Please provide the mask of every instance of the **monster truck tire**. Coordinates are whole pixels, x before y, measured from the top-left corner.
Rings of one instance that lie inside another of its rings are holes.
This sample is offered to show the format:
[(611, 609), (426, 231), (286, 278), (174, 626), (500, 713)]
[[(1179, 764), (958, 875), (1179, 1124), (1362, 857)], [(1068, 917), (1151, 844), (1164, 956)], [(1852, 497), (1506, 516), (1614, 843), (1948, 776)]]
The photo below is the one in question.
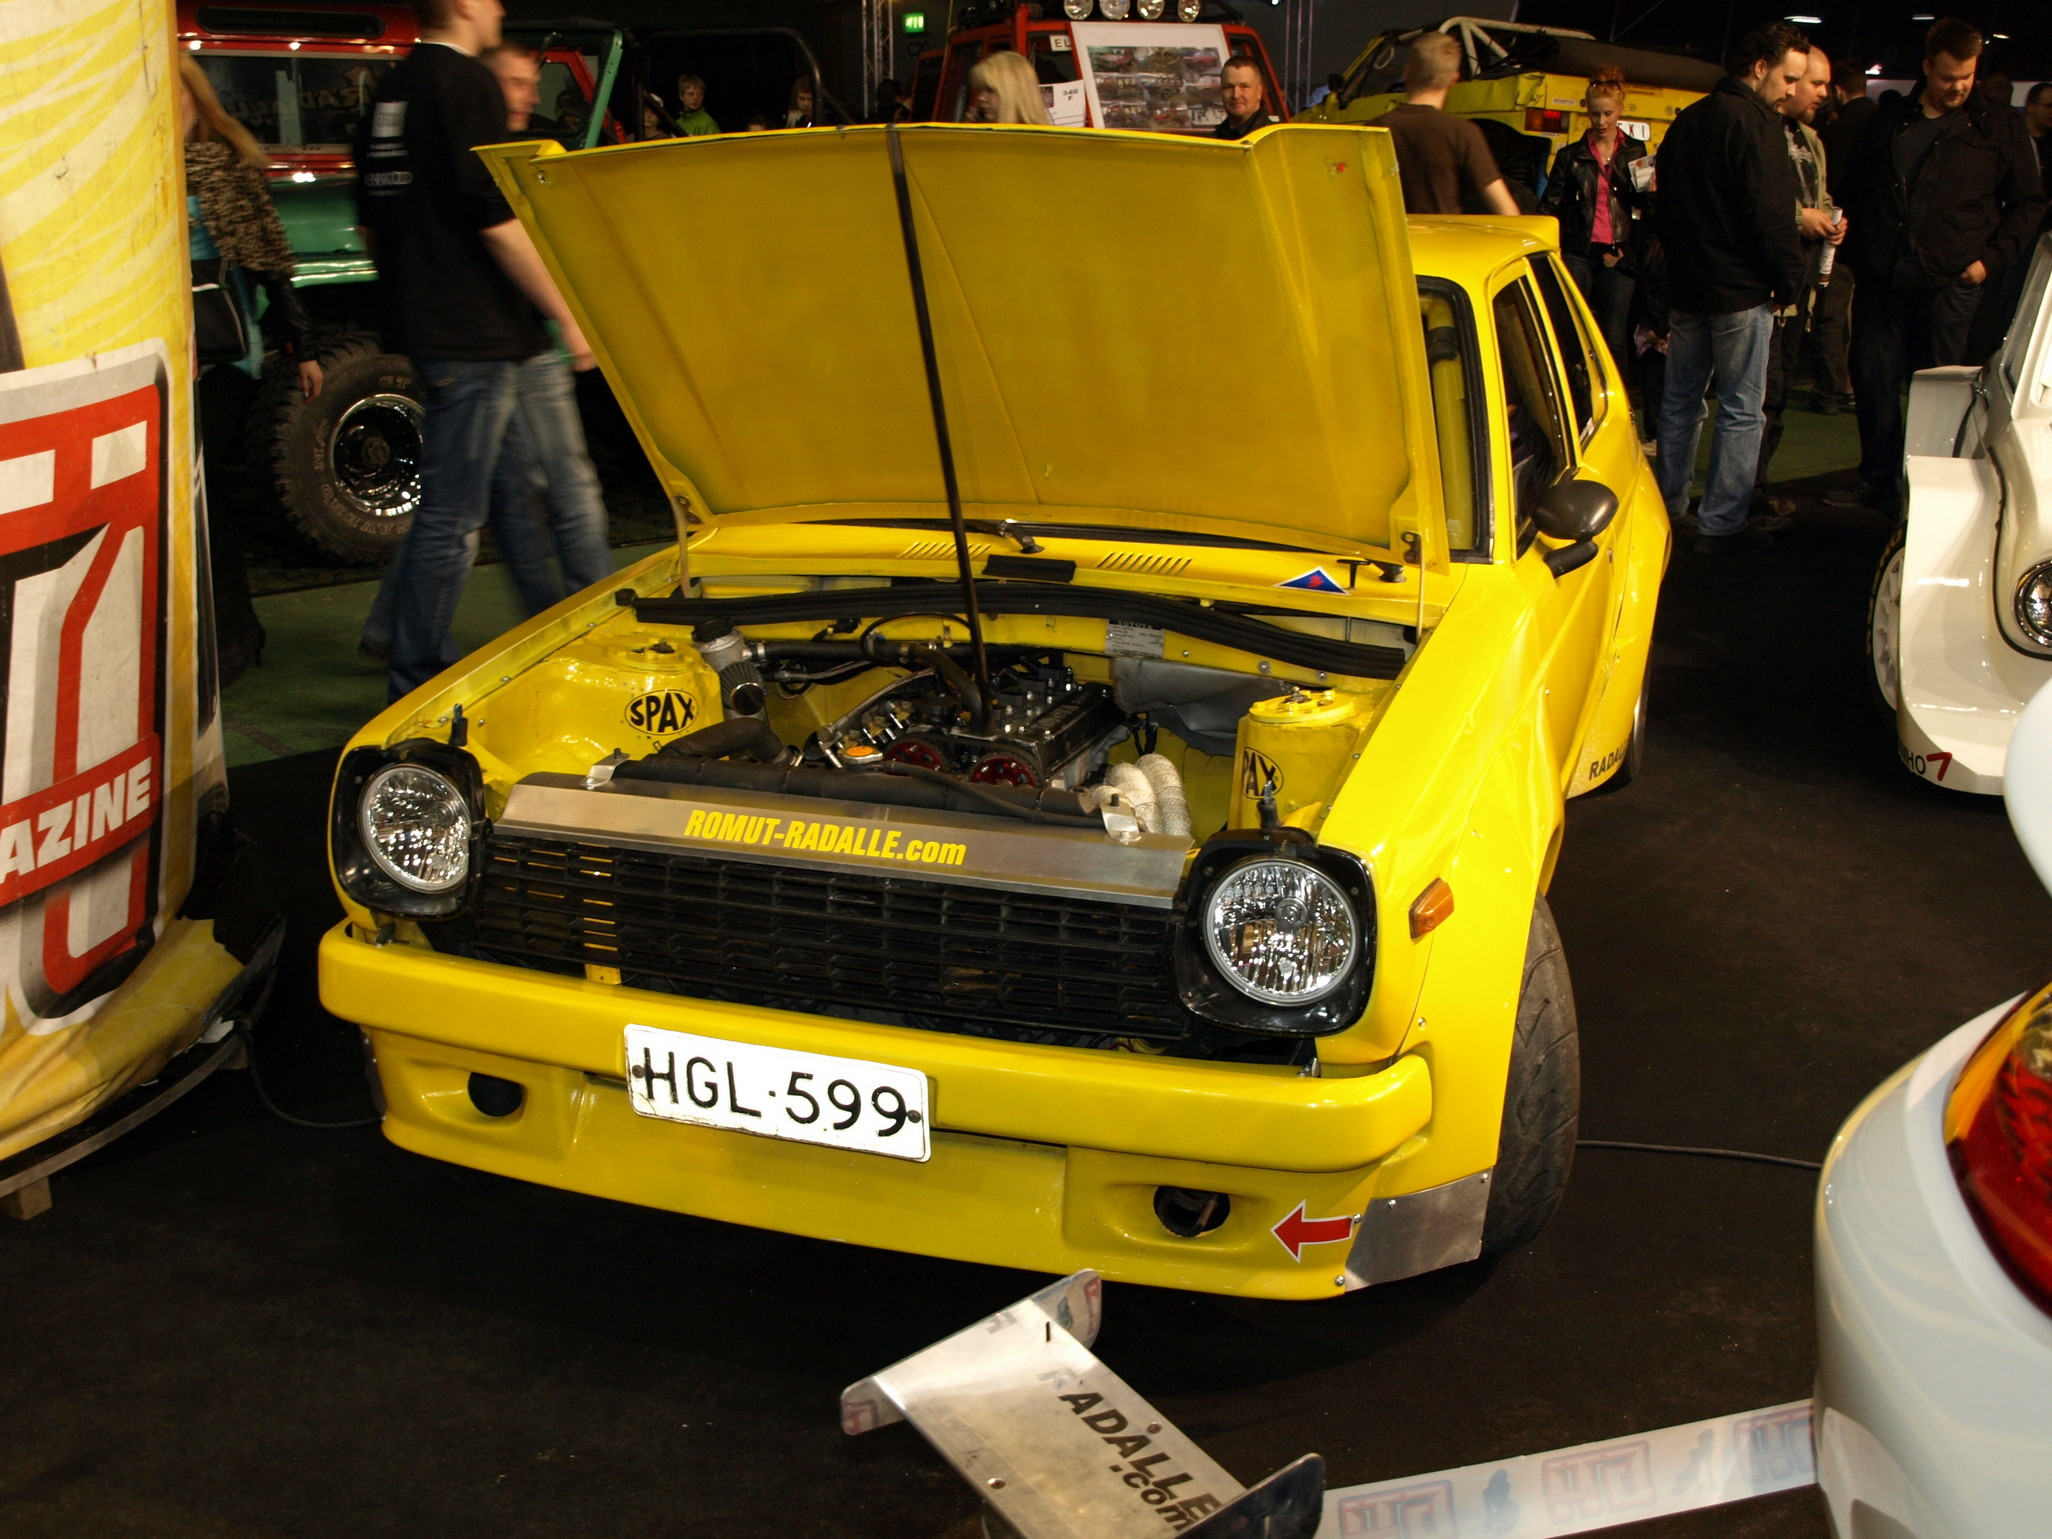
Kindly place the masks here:
[(291, 530), (319, 555), (340, 564), (365, 565), (383, 562), (404, 538), (419, 498), (421, 404), (416, 372), (410, 360), (386, 350), (375, 333), (346, 332), (322, 338), (316, 349), (325, 377), (321, 395), (306, 401), (291, 367), (279, 367), (267, 380), (251, 419), (250, 465), (266, 471)]
[(1572, 1166), (1579, 1121), (1579, 1041), (1571, 984), (1558, 935), (1545, 897), (1536, 899), (1525, 960), (1499, 1139), (1482, 1240), (1483, 1255), (1496, 1255), (1520, 1248), (1536, 1237), (1558, 1206)]

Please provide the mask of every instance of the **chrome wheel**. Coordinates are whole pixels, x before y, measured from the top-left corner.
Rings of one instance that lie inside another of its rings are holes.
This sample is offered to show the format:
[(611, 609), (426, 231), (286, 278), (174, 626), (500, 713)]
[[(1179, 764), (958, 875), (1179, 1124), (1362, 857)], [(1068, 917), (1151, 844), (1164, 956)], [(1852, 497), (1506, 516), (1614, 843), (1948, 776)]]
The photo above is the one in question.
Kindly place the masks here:
[(355, 402), (338, 419), (328, 442), (334, 485), (346, 501), (362, 512), (383, 520), (410, 516), (421, 501), (421, 470), (424, 416), (420, 404), (406, 395), (376, 392)]

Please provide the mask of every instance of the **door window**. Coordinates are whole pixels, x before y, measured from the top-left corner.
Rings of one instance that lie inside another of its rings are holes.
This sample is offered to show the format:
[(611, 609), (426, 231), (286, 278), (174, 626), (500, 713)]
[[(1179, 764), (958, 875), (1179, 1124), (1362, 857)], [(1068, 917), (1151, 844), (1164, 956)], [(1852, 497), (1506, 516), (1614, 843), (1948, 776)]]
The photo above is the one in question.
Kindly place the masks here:
[(1493, 304), (1506, 409), (1506, 429), (1519, 553), (1527, 548), (1536, 531), (1532, 511), (1535, 502), (1572, 464), (1556, 387), (1555, 360), (1528, 283), (1512, 282), (1497, 294)]
[(1601, 417), (1605, 400), (1600, 366), (1569, 289), (1569, 281), (1555, 258), (1542, 258), (1531, 263), (1563, 360), (1575, 421), (1581, 443), (1587, 443)]
[(1438, 279), (1419, 279), (1420, 298), (1449, 549), (1457, 557), (1486, 557), (1489, 545), (1491, 499), (1488, 494), (1485, 408), (1472, 309), (1459, 287)]

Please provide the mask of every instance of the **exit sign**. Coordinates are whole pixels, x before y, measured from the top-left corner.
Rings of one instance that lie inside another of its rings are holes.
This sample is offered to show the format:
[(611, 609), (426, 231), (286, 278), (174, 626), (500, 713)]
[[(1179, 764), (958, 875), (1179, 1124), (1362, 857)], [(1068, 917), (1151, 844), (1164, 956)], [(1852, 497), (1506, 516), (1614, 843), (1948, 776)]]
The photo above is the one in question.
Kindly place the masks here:
[(923, 12), (909, 11), (902, 14), (902, 30), (909, 34), (924, 33), (927, 18)]

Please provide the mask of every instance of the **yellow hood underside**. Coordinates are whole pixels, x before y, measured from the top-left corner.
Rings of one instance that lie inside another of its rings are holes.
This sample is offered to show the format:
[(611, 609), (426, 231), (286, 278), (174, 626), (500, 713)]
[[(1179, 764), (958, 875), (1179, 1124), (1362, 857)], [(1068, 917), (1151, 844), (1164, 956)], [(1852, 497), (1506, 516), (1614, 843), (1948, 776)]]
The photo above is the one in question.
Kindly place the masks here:
[[(1234, 143), (1101, 131), (930, 125), (900, 130), (962, 496), (972, 516), (1187, 529), (1364, 553), (1393, 551), (1414, 527), (1425, 371), (1417, 298), (1393, 153), (1382, 129), (1276, 126)], [(881, 127), (718, 136), (564, 154), (557, 145), (503, 145), (482, 152), (554, 270), (667, 488), (707, 522), (944, 515), (942, 481), (886, 135)]]

